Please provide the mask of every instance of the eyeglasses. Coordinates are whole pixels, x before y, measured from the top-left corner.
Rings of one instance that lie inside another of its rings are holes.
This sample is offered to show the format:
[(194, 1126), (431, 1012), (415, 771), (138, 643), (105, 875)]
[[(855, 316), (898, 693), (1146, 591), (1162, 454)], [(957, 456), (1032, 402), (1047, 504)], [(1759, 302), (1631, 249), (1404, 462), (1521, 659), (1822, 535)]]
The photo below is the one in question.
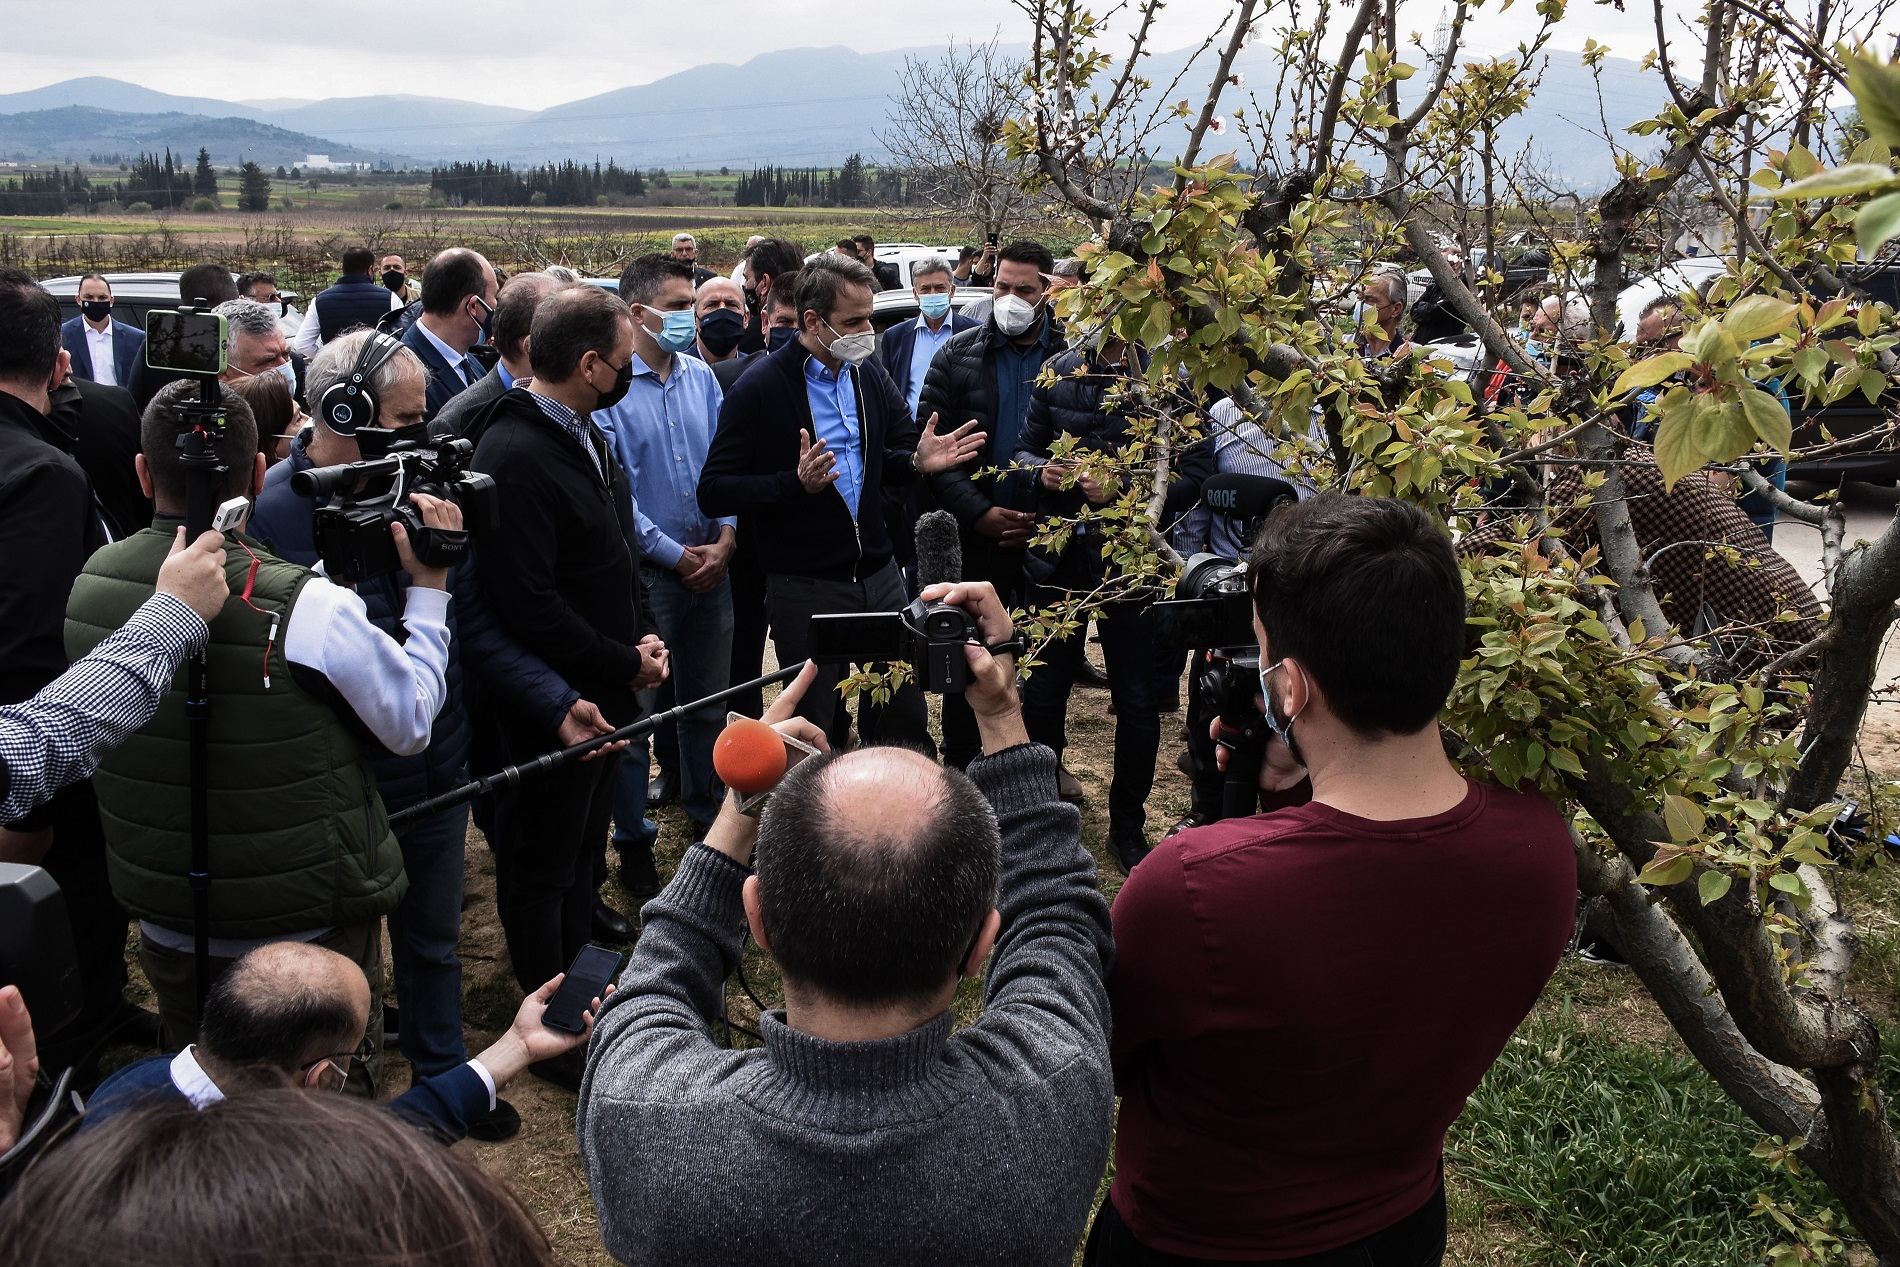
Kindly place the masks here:
[(305, 1083), (309, 1085), (311, 1075), (320, 1073), (321, 1067), (327, 1066), (338, 1074), (337, 1092), (343, 1091), (352, 1068), (359, 1066), (367, 1069), (377, 1053), (375, 1043), (366, 1035), (353, 1051), (348, 1053), (333, 1053), (310, 1063), (303, 1070)]

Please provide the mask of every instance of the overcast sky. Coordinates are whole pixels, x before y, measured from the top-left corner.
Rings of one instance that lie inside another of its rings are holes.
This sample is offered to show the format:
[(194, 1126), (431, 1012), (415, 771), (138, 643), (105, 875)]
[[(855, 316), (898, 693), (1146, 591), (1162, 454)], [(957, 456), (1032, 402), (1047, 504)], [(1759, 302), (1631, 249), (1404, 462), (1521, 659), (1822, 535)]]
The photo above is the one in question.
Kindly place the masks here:
[[(708, 62), (742, 63), (758, 54), (785, 48), (841, 44), (862, 52), (932, 46), (1001, 32), (1005, 42), (1027, 42), (1027, 19), (1007, 0), (958, 0), (950, 5), (869, 0), (704, 0), (689, 4), (636, 0), (311, 0), (289, 5), (252, 0), (0, 0), (8, 38), (0, 91), (20, 91), (90, 74), (113, 77), (170, 93), (236, 100), (354, 96), (399, 92), (537, 109), (656, 79)], [(1555, 45), (1574, 50), (1591, 37), (1618, 53), (1637, 58), (1649, 47), (1646, 0), (1631, 0), (1628, 14), (1589, 0), (1576, 0)], [(1230, 7), (1228, 0), (1171, 0), (1157, 26), (1157, 49), (1195, 45)], [(1536, 25), (1534, 0), (1518, 0), (1505, 12), (1489, 12), (1473, 22), (1471, 44), (1478, 52), (1504, 51)], [(1401, 21), (1428, 34), (1447, 7), (1443, 0), (1407, 0)], [(1701, 7), (1686, 0), (1666, 0), (1685, 15)]]

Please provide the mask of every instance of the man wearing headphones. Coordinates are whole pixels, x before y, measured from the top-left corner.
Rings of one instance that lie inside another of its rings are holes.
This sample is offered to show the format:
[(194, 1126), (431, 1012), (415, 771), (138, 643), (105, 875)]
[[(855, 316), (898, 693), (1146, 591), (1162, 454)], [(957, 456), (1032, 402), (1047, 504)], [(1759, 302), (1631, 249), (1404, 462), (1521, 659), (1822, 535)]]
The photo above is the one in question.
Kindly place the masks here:
[[(250, 529), (281, 557), (311, 567), (319, 563), (312, 533), (317, 501), (294, 493), (289, 480), (296, 471), (382, 456), (395, 444), (429, 438), (423, 418), (429, 372), (413, 350), (386, 334), (359, 330), (326, 344), (308, 370), (313, 423), (293, 445), (291, 457), (270, 469)], [(464, 670), (488, 689), (558, 726), (564, 743), (578, 742), (608, 728), (597, 711), (541, 660), (518, 646), (491, 617), (481, 598), (472, 558), (451, 570), (445, 695), (425, 749), (412, 755), (377, 755), (372, 762), (382, 801), (390, 814), (463, 783), (471, 736)], [(461, 1025), (459, 935), (467, 806), (460, 806), (395, 828), (410, 889), (389, 917), (395, 985), (403, 1020), (396, 1040), (418, 1079), (447, 1072), (467, 1060)], [(400, 639), (410, 573), (365, 578), (353, 585), (373, 625)], [(499, 1099), (493, 1111), (471, 1123), (471, 1134), (480, 1139), (507, 1139), (520, 1125), (515, 1109)]]

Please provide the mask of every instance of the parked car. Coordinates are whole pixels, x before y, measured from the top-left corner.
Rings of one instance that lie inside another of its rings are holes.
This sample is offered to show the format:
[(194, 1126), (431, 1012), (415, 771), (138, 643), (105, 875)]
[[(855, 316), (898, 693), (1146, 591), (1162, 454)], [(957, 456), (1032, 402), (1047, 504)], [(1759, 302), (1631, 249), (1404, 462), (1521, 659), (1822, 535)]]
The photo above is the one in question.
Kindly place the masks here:
[[(920, 308), (913, 293), (907, 289), (881, 292), (873, 297), (872, 325), (880, 336), (885, 331), (908, 320), (915, 320), (920, 314)], [(951, 295), (952, 311), (962, 311), (979, 302), (991, 299), (994, 293), (989, 287), (957, 287)]]
[[(114, 316), (120, 321), (143, 328), (146, 314), (151, 310), (177, 308), (179, 301), (178, 281), (180, 272), (111, 272), (102, 274), (112, 290), (115, 303)], [(81, 315), (76, 297), (82, 277), (76, 275), (41, 281), (41, 286), (60, 301), (62, 321)], [(304, 315), (296, 303), (301, 297), (296, 291), (280, 286), (279, 290), (288, 305), (279, 323), (289, 337), (293, 336)]]
[[(935, 247), (914, 243), (892, 243), (878, 245), (874, 255), (880, 263), (897, 264), (902, 289), (908, 290), (913, 283), (913, 271), (918, 264), (927, 259), (941, 259), (953, 269), (957, 263), (959, 251), (958, 247)], [(827, 252), (822, 251), (809, 254), (806, 258), (807, 264)]]

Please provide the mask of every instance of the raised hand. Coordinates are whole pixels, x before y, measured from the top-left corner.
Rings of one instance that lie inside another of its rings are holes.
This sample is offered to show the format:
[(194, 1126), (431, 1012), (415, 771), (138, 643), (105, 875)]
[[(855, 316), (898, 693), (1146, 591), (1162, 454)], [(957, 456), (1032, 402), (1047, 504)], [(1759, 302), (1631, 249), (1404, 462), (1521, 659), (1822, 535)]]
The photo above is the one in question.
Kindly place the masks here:
[(156, 589), (181, 600), (208, 623), (221, 612), (229, 596), (229, 587), (225, 569), (226, 557), (223, 536), (207, 530), (193, 543), (186, 545), (184, 527), (179, 527), (172, 548), (158, 575)]
[(978, 422), (974, 418), (950, 433), (940, 435), (936, 429), (940, 416), (933, 412), (919, 437), (914, 462), (917, 472), (929, 474), (962, 464), (977, 457), (987, 445), (988, 437), (980, 431)]
[(801, 429), (800, 436), (800, 455), (797, 468), (798, 479), (808, 493), (818, 493), (839, 478), (839, 473), (835, 468), (835, 458), (827, 449), (826, 442), (821, 438), (814, 442), (809, 432)]

